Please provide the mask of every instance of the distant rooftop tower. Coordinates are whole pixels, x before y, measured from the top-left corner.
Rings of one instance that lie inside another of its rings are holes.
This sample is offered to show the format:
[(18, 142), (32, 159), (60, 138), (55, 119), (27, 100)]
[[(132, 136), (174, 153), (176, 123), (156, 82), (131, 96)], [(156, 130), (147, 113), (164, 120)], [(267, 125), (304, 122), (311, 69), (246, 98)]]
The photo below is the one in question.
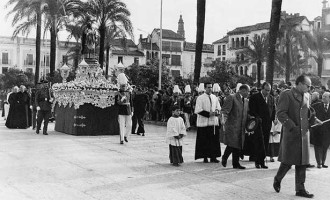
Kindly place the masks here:
[(185, 38), (184, 23), (182, 17), (182, 15), (180, 15), (180, 18), (178, 23), (178, 27), (177, 34), (181, 35), (184, 39)]
[(327, 0), (323, 0), (322, 4), (323, 2), (323, 9), (327, 8), (327, 5), (328, 1)]

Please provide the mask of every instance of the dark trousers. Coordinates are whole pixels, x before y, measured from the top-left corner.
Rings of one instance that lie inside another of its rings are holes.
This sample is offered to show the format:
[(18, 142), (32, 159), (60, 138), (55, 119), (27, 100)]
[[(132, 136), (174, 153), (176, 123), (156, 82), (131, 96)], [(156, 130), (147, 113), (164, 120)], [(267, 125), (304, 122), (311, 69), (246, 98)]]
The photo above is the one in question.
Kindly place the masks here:
[(37, 111), (36, 110), (32, 110), (32, 128), (35, 129), (36, 127), (37, 117), (36, 119)]
[(139, 113), (141, 112), (135, 113), (135, 111), (132, 117), (132, 129), (131, 133), (134, 134), (136, 129), (137, 123), (138, 125), (137, 133), (145, 133), (143, 121), (143, 118), (145, 113)]
[(44, 133), (48, 132), (47, 131), (49, 120), (49, 119), (51, 116), (51, 112), (50, 110), (48, 111), (41, 110), (37, 111), (37, 130), (39, 131), (41, 129), (41, 125), (42, 121), (44, 121), (43, 132)]
[(322, 146), (318, 146), (314, 145), (315, 157), (318, 165), (324, 165), (325, 163), (326, 158), (327, 154), (327, 149), (328, 151), (329, 146), (326, 147)]
[(239, 162), (239, 157), (240, 151), (239, 149), (228, 146), (227, 145), (224, 153), (224, 154), (222, 158), (223, 160), (227, 161), (227, 160), (231, 153), (232, 155), (232, 163), (233, 167), (239, 166), (240, 165)]
[[(306, 165), (295, 165), (295, 185), (296, 191), (298, 191), (305, 190), (304, 183), (305, 183), (306, 175)], [(281, 163), (276, 175), (275, 178), (276, 181), (281, 182), (284, 177), (289, 170), (290, 170), (292, 165)]]

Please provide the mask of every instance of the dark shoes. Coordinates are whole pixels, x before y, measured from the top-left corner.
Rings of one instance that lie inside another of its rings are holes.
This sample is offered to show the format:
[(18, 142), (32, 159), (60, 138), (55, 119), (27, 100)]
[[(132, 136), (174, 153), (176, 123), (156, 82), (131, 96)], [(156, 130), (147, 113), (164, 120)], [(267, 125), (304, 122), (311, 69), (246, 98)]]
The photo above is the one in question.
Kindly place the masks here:
[(124, 144), (124, 142), (122, 141), (120, 141), (120, 144)]
[(259, 169), (260, 169), (260, 165), (259, 164), (255, 164), (255, 167)]
[(246, 167), (239, 165), (235, 166), (232, 167), (235, 169), (246, 169)]
[(173, 163), (173, 166), (179, 167), (180, 165), (177, 163)]
[(204, 158), (204, 161), (202, 162), (207, 163), (209, 162), (208, 159), (209, 158)]
[(213, 158), (209, 160), (211, 161), (209, 162), (214, 163), (219, 163), (220, 161), (215, 158)]
[(226, 167), (227, 163), (227, 161), (223, 159), (222, 159), (221, 163), (223, 167)]
[(44, 132), (43, 135), (48, 135), (48, 133), (46, 132)]
[(300, 190), (302, 191), (298, 191), (296, 192), (296, 196), (298, 196), (308, 198), (313, 198), (314, 196), (314, 195), (309, 193), (309, 192), (305, 190)]
[(309, 164), (308, 163), (307, 168), (314, 168), (316, 166), (314, 165)]
[(268, 166), (264, 165), (266, 164), (261, 164), (260, 167), (264, 169), (268, 169)]
[(279, 193), (281, 188), (281, 183), (274, 178), (273, 187), (276, 192)]
[(323, 164), (322, 167), (324, 168), (328, 168), (328, 166)]
[(145, 133), (137, 133), (137, 135), (140, 135), (145, 136)]
[(36, 130), (36, 134), (39, 134), (39, 130)]
[(272, 158), (271, 157), (270, 162), (274, 162), (276, 161)]
[(321, 169), (323, 167), (321, 165), (317, 165), (317, 168)]
[(128, 142), (127, 137), (124, 137), (124, 141), (127, 142)]

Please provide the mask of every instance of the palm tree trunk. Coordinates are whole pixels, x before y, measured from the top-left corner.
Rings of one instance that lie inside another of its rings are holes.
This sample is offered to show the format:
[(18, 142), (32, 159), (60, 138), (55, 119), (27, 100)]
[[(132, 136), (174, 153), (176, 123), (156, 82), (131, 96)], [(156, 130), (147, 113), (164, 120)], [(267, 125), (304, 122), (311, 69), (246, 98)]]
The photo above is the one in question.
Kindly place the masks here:
[(40, 6), (38, 11), (37, 9), (37, 22), (36, 39), (36, 60), (35, 77), (34, 83), (35, 85), (39, 82), (40, 66), (40, 59), (41, 37), (41, 15)]
[(197, 0), (197, 24), (196, 43), (195, 59), (194, 78), (194, 82), (195, 84), (199, 83), (200, 73), (201, 69), (202, 51), (204, 37), (205, 17), (205, 8), (206, 0)]
[[(285, 77), (285, 81), (288, 82), (290, 81), (290, 77), (292, 69), (291, 54), (292, 53), (291, 50), (291, 45), (289, 41), (289, 38), (287, 38), (286, 41), (286, 51), (285, 58), (286, 62)], [(288, 33), (285, 35), (289, 35)]]
[(51, 44), (50, 49), (50, 77), (53, 78), (55, 73), (56, 57), (56, 17), (53, 18), (52, 27), (50, 29), (50, 46)]
[(80, 49), (77, 48), (75, 51), (74, 60), (74, 70), (75, 72), (78, 67), (79, 61), (79, 57)]
[(101, 24), (99, 28), (100, 38), (100, 45), (99, 49), (100, 47), (99, 54), (99, 60), (100, 68), (103, 69), (104, 53), (104, 49), (105, 37), (106, 29), (105, 25)]
[(261, 84), (261, 67), (262, 63), (259, 59), (257, 62), (257, 87), (260, 88)]
[(318, 57), (317, 61), (318, 71), (318, 75), (321, 79), (322, 74), (323, 60), (323, 58), (322, 57)]
[(271, 18), (270, 21), (269, 39), (269, 43), (267, 61), (266, 77), (266, 81), (270, 83), (272, 86), (273, 82), (274, 70), (275, 49), (279, 27), (281, 15), (281, 12), (282, 0), (272, 0)]
[(81, 55), (84, 57), (86, 45), (86, 37), (87, 35), (84, 30), (82, 35), (81, 42)]
[(110, 47), (109, 45), (106, 49), (106, 64), (105, 77), (108, 78), (109, 64), (109, 57), (110, 51)]

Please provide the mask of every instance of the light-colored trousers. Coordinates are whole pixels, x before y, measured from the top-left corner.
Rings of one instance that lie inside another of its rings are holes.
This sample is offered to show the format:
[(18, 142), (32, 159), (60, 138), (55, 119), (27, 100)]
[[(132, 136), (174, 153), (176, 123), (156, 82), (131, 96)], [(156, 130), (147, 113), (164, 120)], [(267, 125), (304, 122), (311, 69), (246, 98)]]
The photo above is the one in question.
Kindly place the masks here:
[(184, 113), (185, 121), (186, 128), (190, 128), (190, 118), (191, 114), (189, 113)]
[(10, 105), (9, 104), (5, 104), (4, 107), (5, 114), (4, 119), (6, 120), (8, 116), (9, 110)]
[(124, 137), (128, 137), (129, 133), (131, 132), (132, 120), (131, 115), (118, 115), (118, 119), (120, 131), (120, 141), (123, 141)]

